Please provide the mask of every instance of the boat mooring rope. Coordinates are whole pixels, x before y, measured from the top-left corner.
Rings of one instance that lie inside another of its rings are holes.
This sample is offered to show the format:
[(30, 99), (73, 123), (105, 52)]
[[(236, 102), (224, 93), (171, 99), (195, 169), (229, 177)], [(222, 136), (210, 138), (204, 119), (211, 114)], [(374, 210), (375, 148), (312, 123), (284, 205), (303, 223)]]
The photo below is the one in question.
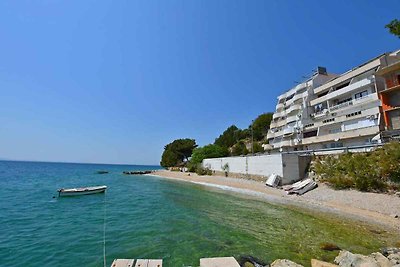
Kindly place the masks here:
[(103, 223), (103, 266), (106, 267), (106, 192), (104, 192), (104, 206)]

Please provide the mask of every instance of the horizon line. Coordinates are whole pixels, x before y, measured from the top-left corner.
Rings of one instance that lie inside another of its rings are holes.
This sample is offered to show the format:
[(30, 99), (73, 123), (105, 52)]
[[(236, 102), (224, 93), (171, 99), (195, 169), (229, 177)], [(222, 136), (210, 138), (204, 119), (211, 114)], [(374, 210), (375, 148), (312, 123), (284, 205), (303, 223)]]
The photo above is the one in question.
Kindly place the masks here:
[(161, 165), (157, 164), (139, 164), (121, 163), (106, 163), (88, 162), (79, 162), (61, 161), (52, 161), (34, 160), (24, 160), (12, 159), (0, 158), (0, 163), (1, 161), (20, 162), (24, 162), (43, 163), (53, 163), (72, 164), (89, 164), (108, 165), (125, 165), (144, 166), (160, 166), (161, 168)]

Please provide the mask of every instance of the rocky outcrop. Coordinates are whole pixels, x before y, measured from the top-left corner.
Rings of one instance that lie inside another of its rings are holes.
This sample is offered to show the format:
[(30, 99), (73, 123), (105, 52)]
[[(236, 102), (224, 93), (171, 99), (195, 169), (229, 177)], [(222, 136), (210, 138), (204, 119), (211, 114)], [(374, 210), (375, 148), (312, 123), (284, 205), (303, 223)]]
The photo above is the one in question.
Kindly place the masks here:
[(312, 259), (311, 262), (311, 267), (336, 267), (339, 266), (332, 263), (322, 261), (314, 259)]
[[(315, 259), (311, 259), (311, 267), (375, 267), (400, 267), (400, 248), (386, 248), (381, 250), (381, 252), (372, 253), (368, 255), (355, 254), (345, 250), (341, 250), (339, 254), (334, 261), (337, 265), (327, 262), (322, 261)], [(292, 261), (285, 259), (278, 259), (271, 263), (269, 267), (301, 267), (303, 266)], [(269, 266), (262, 264), (255, 264), (251, 261), (245, 261), (253, 264), (253, 265), (240, 264), (242, 266)], [(329, 248), (334, 246), (331, 244), (329, 244)], [(332, 249), (331, 251), (336, 249)]]
[(393, 266), (400, 267), (400, 248), (387, 248), (382, 250), (382, 254), (388, 259)]
[[(393, 263), (390, 259), (379, 252), (373, 253), (368, 256), (358, 254), (354, 254), (348, 251), (343, 250), (339, 254), (335, 259), (335, 264), (336, 262), (339, 266), (346, 267), (391, 267), (395, 265), (394, 260)], [(397, 256), (390, 256), (394, 258)], [(396, 254), (389, 254), (392, 255), (398, 255)]]

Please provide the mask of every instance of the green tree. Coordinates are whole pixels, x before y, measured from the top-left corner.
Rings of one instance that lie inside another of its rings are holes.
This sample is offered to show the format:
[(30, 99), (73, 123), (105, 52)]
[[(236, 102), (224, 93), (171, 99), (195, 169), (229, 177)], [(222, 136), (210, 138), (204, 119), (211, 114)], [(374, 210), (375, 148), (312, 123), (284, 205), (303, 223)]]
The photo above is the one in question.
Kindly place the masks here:
[(243, 141), (239, 141), (238, 143), (233, 146), (232, 153), (233, 156), (245, 155), (248, 154), (248, 151), (244, 142)]
[(389, 32), (394, 35), (398, 37), (399, 39), (400, 37), (400, 21), (396, 19), (395, 19), (393, 20), (389, 23), (390, 24), (385, 25), (385, 28), (389, 29)]
[(175, 140), (171, 143), (167, 144), (164, 148), (164, 151), (162, 155), (160, 165), (164, 167), (169, 167), (176, 166), (186, 160), (190, 157), (193, 151), (197, 146), (195, 141), (196, 140), (187, 138), (185, 139), (179, 139)]
[(259, 141), (263, 139), (266, 135), (269, 129), (272, 119), (273, 113), (265, 113), (260, 115), (253, 121), (251, 128), (252, 126), (253, 130), (253, 136), (254, 140)]
[(243, 131), (234, 125), (233, 125), (229, 127), (217, 138), (216, 137), (214, 144), (215, 144), (221, 147), (229, 148), (233, 146), (235, 144), (241, 139), (243, 138)]
[(214, 144), (210, 144), (203, 147), (199, 147), (194, 149), (192, 154), (191, 161), (190, 159), (191, 164), (199, 164), (206, 158), (213, 158), (224, 157), (229, 155), (229, 153), (228, 149)]
[(253, 147), (253, 152), (256, 153), (264, 152), (264, 149), (260, 143), (256, 142), (254, 142)]

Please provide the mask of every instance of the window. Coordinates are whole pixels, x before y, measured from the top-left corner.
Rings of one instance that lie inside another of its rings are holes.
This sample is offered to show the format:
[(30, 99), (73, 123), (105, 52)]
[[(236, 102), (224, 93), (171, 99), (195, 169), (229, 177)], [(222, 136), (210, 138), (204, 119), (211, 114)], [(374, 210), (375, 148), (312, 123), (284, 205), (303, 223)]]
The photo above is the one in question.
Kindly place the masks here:
[(351, 97), (346, 99), (338, 101), (337, 101), (336, 105), (340, 105), (340, 104), (352, 101), (352, 98)]
[(307, 138), (315, 136), (317, 136), (317, 132), (319, 131), (315, 130), (314, 131), (306, 132), (303, 133), (303, 138)]
[(331, 143), (330, 146), (332, 148), (338, 148), (343, 147), (343, 143), (339, 142), (335, 142), (337, 143)]
[(314, 106), (314, 112), (317, 113), (318, 113), (322, 111), (327, 108), (326, 103), (320, 103)]
[(286, 98), (286, 102), (287, 101), (293, 98), (295, 94), (293, 94), (289, 96)]
[(335, 89), (334, 87), (334, 91), (341, 89), (348, 86), (350, 83), (350, 81), (344, 83), (340, 85), (338, 85)]
[(329, 134), (331, 134), (338, 133), (342, 131), (341, 128), (334, 128), (336, 129), (331, 129), (329, 130)]
[(329, 89), (328, 91), (322, 93), (317, 96), (317, 98), (323, 97), (324, 96), (328, 94), (329, 93)]
[(355, 95), (355, 99), (361, 98), (368, 95), (368, 91), (366, 90), (355, 94), (354, 97)]

